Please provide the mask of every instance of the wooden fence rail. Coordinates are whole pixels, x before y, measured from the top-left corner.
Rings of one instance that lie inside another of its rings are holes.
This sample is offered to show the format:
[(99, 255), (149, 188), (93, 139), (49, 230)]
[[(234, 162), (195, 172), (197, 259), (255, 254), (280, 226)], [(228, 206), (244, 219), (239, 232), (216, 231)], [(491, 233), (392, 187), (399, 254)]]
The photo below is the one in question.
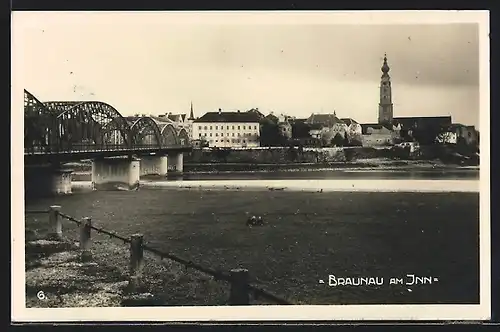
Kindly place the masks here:
[(79, 227), (80, 247), (82, 260), (87, 261), (91, 259), (91, 231), (94, 230), (98, 233), (107, 235), (111, 238), (116, 238), (130, 245), (129, 278), (129, 289), (134, 290), (140, 283), (144, 260), (143, 252), (146, 251), (156, 255), (163, 259), (169, 259), (188, 267), (211, 276), (216, 280), (222, 280), (230, 283), (230, 293), (228, 304), (233, 305), (250, 305), (250, 293), (255, 299), (262, 298), (275, 302), (276, 304), (287, 305), (292, 303), (275, 295), (261, 288), (255, 286), (249, 283), (249, 271), (246, 269), (234, 269), (227, 273), (202, 266), (193, 262), (159, 250), (148, 246), (144, 244), (144, 239), (142, 234), (134, 234), (129, 238), (124, 237), (112, 232), (93, 226), (91, 218), (85, 217), (79, 220), (61, 212), (61, 207), (57, 205), (53, 205), (47, 210), (39, 210), (25, 211), (25, 214), (39, 214), (44, 213), (49, 215), (49, 220), (50, 226), (49, 237), (58, 240), (62, 240), (62, 220), (63, 218), (76, 223)]

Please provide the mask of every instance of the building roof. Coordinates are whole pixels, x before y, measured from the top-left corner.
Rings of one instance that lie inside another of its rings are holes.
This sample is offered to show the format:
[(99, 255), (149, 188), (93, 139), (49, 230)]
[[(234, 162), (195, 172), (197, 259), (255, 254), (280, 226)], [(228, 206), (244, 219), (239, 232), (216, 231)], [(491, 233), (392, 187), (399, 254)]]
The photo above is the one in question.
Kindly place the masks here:
[(151, 118), (157, 122), (164, 123), (173, 123), (174, 121), (170, 119), (165, 115), (161, 116), (150, 116)]
[(175, 122), (184, 122), (184, 121), (186, 118), (187, 114), (175, 114), (169, 113), (165, 116), (167, 117), (171, 120)]
[(314, 124), (309, 124), (309, 128), (312, 130), (319, 130), (323, 129), (324, 125), (320, 123), (312, 123)]
[(263, 118), (265, 117), (263, 113), (260, 112), (258, 108), (253, 108), (249, 110), (246, 112), (255, 113), (259, 118)]
[(472, 130), (477, 132), (474, 125), (466, 125), (458, 123), (454, 123), (447, 127), (447, 130), (455, 130), (459, 128), (466, 128), (468, 130)]
[(321, 124), (325, 126), (332, 126), (333, 124), (340, 123), (344, 123), (334, 114), (315, 114), (313, 113), (305, 122), (309, 124)]
[(127, 122), (132, 123), (133, 123), (139, 119), (143, 117), (141, 116), (133, 115), (135, 116), (126, 116), (125, 118)]
[(350, 126), (352, 124), (358, 124), (358, 122), (351, 118), (341, 118), (340, 120), (346, 124), (346, 125)]
[(376, 130), (381, 130), (379, 129), (385, 128), (391, 131), (393, 130), (392, 126), (388, 124), (384, 124), (375, 123), (371, 124), (361, 124), (362, 130), (362, 134), (367, 134), (368, 128), (372, 128)]
[(192, 122), (198, 123), (217, 122), (227, 122), (238, 123), (255, 122), (257, 123), (261, 120), (258, 114), (254, 112), (226, 111), (228, 112), (207, 112), (201, 117)]
[(277, 123), (279, 120), (279, 118), (273, 114), (267, 114), (269, 115), (265, 116), (265, 118)]
[(437, 116), (433, 117), (393, 117), (394, 122), (400, 123), (404, 127), (408, 128), (417, 127), (437, 127), (448, 126), (452, 124), (451, 116)]

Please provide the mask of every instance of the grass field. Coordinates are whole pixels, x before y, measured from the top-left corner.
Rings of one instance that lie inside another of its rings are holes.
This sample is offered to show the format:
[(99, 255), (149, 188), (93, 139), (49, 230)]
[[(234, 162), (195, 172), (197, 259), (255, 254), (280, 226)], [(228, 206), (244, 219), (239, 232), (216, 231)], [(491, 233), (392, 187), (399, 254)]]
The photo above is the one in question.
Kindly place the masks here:
[[(256, 282), (274, 293), (290, 300), (306, 304), (453, 303), (478, 303), (479, 299), (479, 195), (475, 193), (388, 193), (336, 192), (332, 193), (213, 191), (160, 189), (142, 189), (136, 192), (91, 192), (27, 203), (27, 209), (40, 209), (52, 204), (60, 204), (64, 212), (75, 217), (92, 216), (94, 224), (127, 236), (137, 232), (143, 233), (147, 242), (155, 247), (209, 267), (225, 270), (241, 267), (247, 268)], [(342, 286), (332, 287), (318, 282), (321, 278), (327, 283), (329, 274), (339, 276), (384, 277), (383, 286)], [(157, 292), (165, 294), (165, 304), (212, 304), (196, 295), (185, 297), (177, 290), (171, 292), (172, 284), (167, 285), (156, 284)], [(440, 280), (432, 284), (413, 286), (389, 284), (389, 277), (401, 277), (410, 274), (435, 277)], [(262, 227), (249, 228), (245, 226), (245, 212), (270, 215), (264, 216), (266, 224)], [(43, 223), (40, 217), (26, 216), (27, 227), (37, 227)]]

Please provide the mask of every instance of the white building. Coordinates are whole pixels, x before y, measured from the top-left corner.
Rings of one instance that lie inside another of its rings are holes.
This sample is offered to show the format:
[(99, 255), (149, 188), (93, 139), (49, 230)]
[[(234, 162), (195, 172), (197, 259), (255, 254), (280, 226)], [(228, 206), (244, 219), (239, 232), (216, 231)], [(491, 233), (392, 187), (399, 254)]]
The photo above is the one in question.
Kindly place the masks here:
[(260, 133), (259, 116), (252, 112), (243, 112), (237, 111), (223, 112), (220, 108), (218, 112), (208, 112), (200, 118), (194, 120), (192, 133), (194, 140), (203, 140), (208, 143), (209, 147), (229, 148), (240, 147), (260, 147)]
[(349, 138), (353, 137), (354, 138), (360, 137), (362, 134), (362, 128), (360, 124), (358, 122), (351, 118), (343, 118), (340, 120), (346, 124), (346, 132)]

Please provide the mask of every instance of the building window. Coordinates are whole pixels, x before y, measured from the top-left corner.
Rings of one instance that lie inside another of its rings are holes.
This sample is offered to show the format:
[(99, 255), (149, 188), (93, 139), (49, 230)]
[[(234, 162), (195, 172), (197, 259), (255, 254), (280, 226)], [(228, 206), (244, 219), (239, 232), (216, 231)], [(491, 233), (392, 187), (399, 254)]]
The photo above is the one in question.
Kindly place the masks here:
[(209, 129), (212, 130), (212, 126), (210, 126)]
[(234, 124), (232, 127), (232, 130), (236, 129), (235, 128)]
[(224, 136), (222, 132), (221, 135), (222, 138)]
[(232, 134), (233, 138), (234, 136), (234, 131)]
[(218, 143), (218, 140), (215, 140), (216, 143)]
[(207, 126), (204, 126), (204, 130), (207, 130)]
[(218, 137), (218, 133), (215, 133), (215, 136)]
[(203, 134), (199, 133), (199, 137), (203, 136), (201, 135)]
[(240, 137), (240, 133), (238, 131), (237, 136)]
[(197, 127), (200, 129), (198, 130), (202, 130), (202, 127), (201, 126)]
[(209, 137), (212, 137), (212, 133), (208, 134), (211, 136)]
[(237, 129), (240, 130), (240, 126), (238, 126)]
[(227, 130), (229, 130), (229, 126), (227, 126)]
[(254, 129), (255, 130), (257, 130), (257, 126), (255, 124)]
[(215, 126), (215, 130), (219, 129), (218, 128), (218, 126)]
[(246, 126), (243, 126), (243, 130), (247, 129), (246, 128)]

